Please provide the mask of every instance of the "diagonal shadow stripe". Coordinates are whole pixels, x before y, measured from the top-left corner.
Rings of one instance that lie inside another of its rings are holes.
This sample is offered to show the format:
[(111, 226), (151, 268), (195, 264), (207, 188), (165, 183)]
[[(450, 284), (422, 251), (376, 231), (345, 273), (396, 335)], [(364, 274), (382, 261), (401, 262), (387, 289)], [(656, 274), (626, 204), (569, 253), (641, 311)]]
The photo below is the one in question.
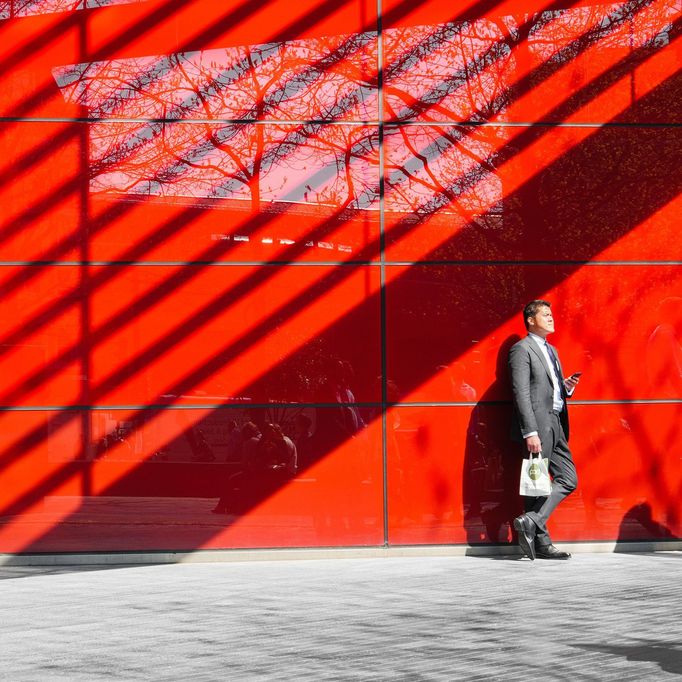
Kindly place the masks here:
[[(34, 220), (69, 195), (79, 189), (81, 178), (77, 176), (68, 180), (53, 191), (52, 195), (35, 204), (24, 214), (19, 216), (15, 219), (13, 228), (3, 230), (2, 239), (7, 239), (18, 231), (24, 222)], [(221, 20), (198, 36), (194, 36), (185, 43), (180, 52), (187, 51), (194, 41), (204, 41), (210, 38), (210, 34), (216, 31), (218, 26), (224, 27), (243, 20), (258, 9), (256, 4), (252, 2), (250, 12), (246, 12), (243, 6), (237, 11), (229, 13)], [(293, 27), (300, 31), (311, 28), (317, 22), (324, 18), (325, 13), (320, 10), (333, 0), (326, 0), (315, 12), (311, 12), (307, 17), (305, 22), (298, 21), (283, 29), (279, 33), (272, 36), (271, 40), (277, 41), (287, 34)], [(123, 45), (134, 38), (133, 32), (129, 31), (116, 40), (123, 41)], [(92, 61), (98, 60), (110, 46), (109, 45), (92, 57)], [(319, 69), (331, 68), (331, 63), (317, 65)], [(152, 20), (147, 20), (143, 26), (136, 27), (142, 32), (146, 25)], [(153, 133), (155, 128), (147, 124), (147, 130)], [(108, 165), (104, 163), (100, 172), (106, 169)], [(117, 163), (122, 160), (118, 157), (113, 163)], [(142, 135), (146, 139), (150, 136)], [(133, 147), (129, 152), (135, 151)]]
[[(587, 49), (632, 20), (645, 9), (654, 4), (656, 0), (630, 0), (616, 7), (609, 15), (595, 17), (594, 22), (585, 32), (552, 55), (543, 63), (524, 75), (504, 90), (491, 102), (486, 111), (474, 116), (471, 122), (482, 122), (498, 115), (509, 105), (551, 77), (572, 60), (584, 53)], [(512, 27), (508, 27), (504, 38), (431, 90), (405, 106), (404, 110), (393, 115), (391, 122), (418, 118), (433, 110), (448, 94), (461, 86), (473, 73), (480, 74), (493, 67), (502, 57), (507, 55), (505, 48), (511, 51), (528, 42), (532, 31), (536, 31), (539, 26), (550, 24), (557, 18), (550, 15), (561, 6), (566, 6), (566, 2), (554, 2), (543, 9), (544, 18), (539, 22), (532, 16), (513, 30), (518, 37), (512, 36)]]
[[(538, 129), (528, 129), (525, 134), (517, 138), (501, 149), (496, 151), (490, 158), (481, 162), (491, 167), (496, 163), (507, 161), (525, 147), (530, 145), (538, 136)], [(243, 295), (249, 285), (253, 287), (263, 283), (262, 276), (246, 282), (234, 292), (228, 292), (206, 307), (209, 315), (200, 314), (199, 319), (207, 320), (233, 297)], [(59, 358), (54, 368), (49, 367), (24, 383), (23, 388), (40, 385), (57, 369), (66, 361), (75, 360), (79, 349), (75, 346), (71, 352)], [(102, 328), (101, 333), (96, 331), (93, 340), (94, 346), (127, 321), (124, 316), (120, 315)], [(595, 96), (604, 87), (614, 81), (612, 76), (602, 83), (598, 80), (583, 89), (590, 93), (576, 93), (575, 98), (581, 96), (581, 104), (587, 100), (586, 95)], [(158, 291), (149, 294), (143, 301), (133, 305), (130, 313), (139, 314), (165, 293)], [(392, 229), (392, 238), (396, 239), (401, 237), (413, 227), (409, 221), (406, 221)], [(186, 281), (190, 273), (178, 273), (173, 279), (172, 285), (163, 289), (169, 293)], [(566, 115), (570, 113), (574, 104), (569, 100), (565, 105), (557, 107), (552, 113), (553, 117)], [(628, 69), (638, 62), (638, 55), (634, 54), (623, 61), (623, 66)], [(163, 347), (157, 347), (149, 353), (144, 353), (141, 357), (146, 361), (164, 351)], [(374, 254), (371, 244), (368, 250), (361, 254), (361, 261), (365, 257), (372, 258)], [(190, 323), (178, 329), (178, 333), (185, 334), (193, 327)], [(476, 182), (480, 176), (474, 171), (466, 184)], [(15, 343), (20, 339), (11, 338), (3, 341)], [(211, 259), (211, 254), (205, 253), (205, 259), (208, 263)], [(93, 286), (99, 286), (100, 281), (94, 278)], [(467, 135), (466, 131), (457, 130), (457, 134)], [(455, 141), (449, 135), (443, 134), (451, 142)], [(78, 291), (73, 298), (73, 302), (77, 301)], [(4, 402), (11, 402), (11, 394)], [(23, 328), (33, 331), (30, 325)], [(223, 248), (219, 245), (212, 250)], [(288, 255), (293, 254), (290, 249)], [(140, 364), (135, 362), (136, 368)], [(126, 377), (121, 376), (121, 381)], [(295, 249), (300, 250), (300, 246)]]
[[(604, 139), (597, 140), (597, 138), (602, 138), (618, 134), (618, 131), (603, 129), (598, 131), (591, 137), (586, 140), (581, 147), (591, 146), (600, 148), (604, 148)], [(595, 243), (594, 246), (595, 251), (599, 250), (603, 245), (611, 242), (634, 227), (632, 223), (620, 227), (618, 231), (608, 234), (603, 233), (598, 236), (602, 239), (602, 243)], [(510, 312), (516, 313), (516, 310), (512, 311), (495, 311), (495, 319), (490, 322), (488, 331), (502, 323)], [(557, 275), (557, 281), (574, 271), (578, 266), (568, 269)], [(680, 191), (679, 182), (674, 187), (670, 187), (669, 194), (673, 196)], [(660, 205), (664, 204), (669, 199), (669, 195), (660, 197)], [(453, 347), (453, 358), (460, 352), (457, 347)], [(634, 168), (632, 169), (623, 169), (631, 173), (636, 174), (638, 169)], [(657, 210), (658, 205), (654, 206), (649, 205), (648, 208), (653, 211)], [(546, 282), (542, 284), (552, 286), (557, 282)], [(616, 197), (614, 201), (624, 200), (624, 197)], [(392, 284), (389, 282), (388, 289), (389, 295)], [(494, 290), (491, 290), (489, 295), (493, 296)], [(599, 170), (590, 169), (594, 173)], [(590, 177), (585, 181), (589, 184)]]
[[(26, 281), (27, 276), (23, 273), (20, 273), (20, 275), (18, 279), (18, 281), (20, 281), (23, 283), (27, 282)], [(10, 287), (11, 289), (11, 285), (10, 283)], [(59, 194), (58, 192), (57, 194)]]
[[(29, 212), (15, 220), (15, 226), (14, 230), (4, 233), (3, 239), (10, 237), (20, 228), (22, 223), (26, 220), (36, 219), (36, 218), (54, 205), (51, 201), (36, 204)], [(52, 201), (57, 202), (78, 188), (79, 178), (74, 178), (72, 182), (67, 182), (63, 185), (52, 192)], [(318, 71), (325, 71), (329, 69), (334, 62), (333, 57), (330, 61), (326, 56), (318, 62), (312, 65), (311, 69)], [(56, 249), (51, 253), (46, 255), (45, 260), (50, 260), (58, 258), (60, 254), (70, 249), (71, 244), (65, 242), (61, 248)], [(487, 3), (489, 8), (498, 3)], [(30, 154), (30, 158), (40, 158), (33, 154)], [(407, 8), (409, 3), (406, 2), (402, 4)], [(376, 81), (376, 76), (369, 81), (371, 82)], [(276, 40), (278, 36), (275, 36), (271, 39)], [(286, 28), (281, 34), (286, 34)], [(23, 166), (20, 170), (25, 173)], [(340, 49), (340, 55), (342, 49), (348, 41)], [(133, 152), (134, 147), (129, 151)], [(367, 29), (372, 28), (367, 25)], [(259, 107), (260, 103), (255, 106)], [(153, 134), (151, 139), (156, 135)], [(78, 239), (77, 235), (74, 240)]]
[[(186, 9), (188, 0), (167, 0), (167, 2), (152, 11), (132, 27), (122, 32), (103, 46), (82, 56), (82, 60), (90, 62), (105, 61), (159, 23), (168, 20), (169, 14)], [(207, 43), (218, 38), (228, 29), (243, 22), (248, 18), (262, 10), (262, 5), (254, 2), (243, 2), (242, 4), (224, 14), (201, 32), (193, 36), (180, 45), (176, 51), (181, 53), (193, 50), (197, 43)], [(338, 7), (337, 0), (321, 0), (304, 18), (300, 18), (270, 36), (265, 42), (284, 40), (292, 31), (303, 32), (310, 29), (324, 19)], [(14, 107), (14, 117), (26, 117), (45, 97), (54, 93), (54, 85), (51, 80)], [(72, 18), (71, 26), (77, 26), (79, 21), (85, 21), (87, 13), (80, 11)], [(17, 61), (11, 58), (9, 66), (16, 65)], [(4, 66), (0, 62), (0, 70)]]
[[(25, 273), (19, 273), (17, 278), (17, 282), (10, 282), (6, 282), (6, 290), (9, 291), (16, 287), (16, 283), (19, 282), (25, 284), (29, 275)], [(526, 83), (524, 88), (517, 88), (518, 92), (521, 93), (527, 91), (530, 86), (530, 76), (526, 76), (527, 83)], [(581, 41), (581, 48), (585, 49), (590, 41)], [(627, 68), (629, 68), (627, 64), (623, 64)], [(551, 74), (546, 74), (547, 78)], [(635, 61), (634, 55), (632, 60)], [(586, 91), (586, 88), (582, 89)], [(615, 73), (615, 70), (612, 71)]]

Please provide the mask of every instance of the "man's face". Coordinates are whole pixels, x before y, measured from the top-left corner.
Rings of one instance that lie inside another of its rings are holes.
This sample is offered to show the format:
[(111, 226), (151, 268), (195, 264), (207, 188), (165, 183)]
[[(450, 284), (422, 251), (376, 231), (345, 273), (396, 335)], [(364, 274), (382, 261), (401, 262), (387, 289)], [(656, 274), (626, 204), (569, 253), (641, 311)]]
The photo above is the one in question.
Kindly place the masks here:
[(542, 306), (538, 311), (534, 317), (529, 317), (528, 319), (530, 332), (544, 338), (549, 334), (554, 333), (554, 322), (551, 310), (548, 306)]

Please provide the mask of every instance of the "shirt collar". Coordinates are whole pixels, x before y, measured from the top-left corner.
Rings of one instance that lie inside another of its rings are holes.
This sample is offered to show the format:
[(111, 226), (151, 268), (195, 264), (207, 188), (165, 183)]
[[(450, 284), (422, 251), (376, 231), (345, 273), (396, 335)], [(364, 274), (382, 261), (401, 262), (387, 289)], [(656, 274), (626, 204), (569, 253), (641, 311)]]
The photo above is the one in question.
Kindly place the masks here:
[(528, 335), (530, 337), (538, 344), (541, 346), (547, 345), (547, 341), (538, 335), (529, 332)]

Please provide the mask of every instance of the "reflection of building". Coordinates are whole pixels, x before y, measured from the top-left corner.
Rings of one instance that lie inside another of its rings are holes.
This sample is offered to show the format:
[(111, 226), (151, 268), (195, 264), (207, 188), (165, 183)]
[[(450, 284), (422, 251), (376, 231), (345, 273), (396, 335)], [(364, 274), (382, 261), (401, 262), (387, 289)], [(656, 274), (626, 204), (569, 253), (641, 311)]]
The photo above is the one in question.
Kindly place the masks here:
[[(105, 0), (0, 0), (3, 35), (0, 144), (0, 292), (5, 320), (0, 341), (0, 464), (2, 468), (0, 552), (123, 550), (505, 542), (515, 497), (507, 429), (510, 391), (505, 383), (505, 344), (523, 331), (517, 313), (528, 298), (548, 297), (555, 302), (563, 360), (584, 375), (573, 428), (582, 487), (556, 528), (560, 540), (614, 539), (635, 525), (621, 522), (629, 510), (648, 504), (647, 527), (663, 537), (680, 537), (682, 475), (673, 449), (680, 440), (679, 316), (672, 308), (680, 287), (680, 0), (636, 0), (623, 4), (568, 1), (550, 12), (537, 0), (513, 2), (519, 15), (499, 15), (494, 4), (481, 13), (437, 0), (411, 4), (383, 0), (381, 23), (361, 0), (342, 0), (326, 16), (312, 0), (287, 5), (285, 17), (269, 3), (199, 0), (187, 3)], [(299, 470), (294, 478), (276, 468), (287, 437), (299, 450)], [(209, 515), (215, 501), (239, 490), (239, 514)], [(257, 434), (270, 433), (266, 453)]]

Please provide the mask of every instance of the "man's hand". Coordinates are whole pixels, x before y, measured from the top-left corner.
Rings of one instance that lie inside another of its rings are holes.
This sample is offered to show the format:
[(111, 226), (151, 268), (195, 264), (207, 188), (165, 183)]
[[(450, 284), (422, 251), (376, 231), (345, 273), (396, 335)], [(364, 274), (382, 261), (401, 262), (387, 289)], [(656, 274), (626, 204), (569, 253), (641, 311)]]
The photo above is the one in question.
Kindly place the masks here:
[(578, 384), (580, 379), (580, 373), (574, 374), (564, 380), (564, 384), (566, 389), (569, 394), (573, 392)]
[(537, 454), (541, 452), (541, 443), (540, 439), (538, 435), (534, 435), (526, 438), (525, 440), (527, 448), (530, 453)]

